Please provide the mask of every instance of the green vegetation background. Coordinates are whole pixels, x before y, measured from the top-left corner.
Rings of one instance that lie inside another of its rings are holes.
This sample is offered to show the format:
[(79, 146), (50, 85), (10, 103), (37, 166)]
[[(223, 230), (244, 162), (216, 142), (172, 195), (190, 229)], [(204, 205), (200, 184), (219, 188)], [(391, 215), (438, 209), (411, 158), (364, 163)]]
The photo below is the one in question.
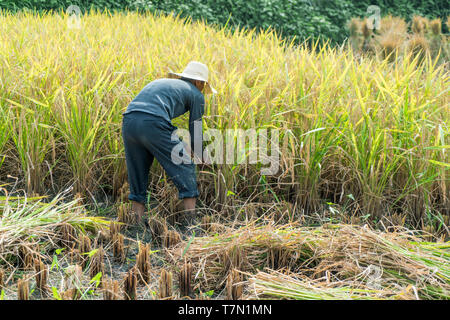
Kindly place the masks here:
[[(367, 8), (371, 5), (376, 5), (380, 7), (382, 16), (390, 14), (402, 17), (409, 21), (413, 15), (419, 15), (431, 18), (441, 17), (444, 21), (449, 14), (448, 0), (331, 0), (189, 0), (48, 0), (27, 0), (23, 1), (11, 0), (0, 0), (0, 9), (16, 12), (24, 8), (42, 11), (47, 10), (66, 10), (71, 5), (77, 5), (84, 11), (93, 8), (115, 10), (146, 10), (156, 13), (180, 13), (184, 17), (190, 16), (194, 19), (204, 19), (213, 24), (225, 25), (226, 24), (232, 28), (240, 27), (253, 28), (267, 28), (271, 26), (284, 36), (289, 37), (296, 36), (297, 39), (316, 38), (330, 39), (334, 43), (342, 42), (348, 36), (346, 24), (350, 18), (367, 16)], [(444, 24), (444, 33), (448, 32)]]

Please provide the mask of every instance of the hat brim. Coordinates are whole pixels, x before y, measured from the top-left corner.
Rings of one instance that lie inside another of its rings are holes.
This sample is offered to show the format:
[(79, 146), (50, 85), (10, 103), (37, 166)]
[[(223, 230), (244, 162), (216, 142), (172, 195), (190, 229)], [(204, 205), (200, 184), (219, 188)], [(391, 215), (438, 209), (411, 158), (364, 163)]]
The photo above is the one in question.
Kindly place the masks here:
[(185, 78), (189, 79), (202, 81), (206, 83), (205, 90), (204, 88), (206, 94), (207, 93), (217, 94), (217, 91), (210, 85), (208, 81), (203, 78), (190, 75), (190, 74), (181, 73), (177, 73), (169, 72), (168, 75), (169, 78), (175, 78), (179, 79), (181, 78)]

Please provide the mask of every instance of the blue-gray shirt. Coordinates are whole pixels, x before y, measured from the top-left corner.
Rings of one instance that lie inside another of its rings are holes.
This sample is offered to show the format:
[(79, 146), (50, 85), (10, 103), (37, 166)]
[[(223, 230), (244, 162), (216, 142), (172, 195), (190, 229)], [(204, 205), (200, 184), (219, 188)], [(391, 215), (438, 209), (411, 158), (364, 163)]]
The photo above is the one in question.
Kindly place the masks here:
[[(205, 99), (202, 93), (191, 82), (179, 79), (170, 79), (164, 78), (155, 80), (146, 85), (140, 93), (131, 101), (123, 115), (135, 111), (145, 112), (164, 119), (170, 122), (173, 119), (189, 111), (189, 129), (191, 137), (191, 150), (196, 152), (199, 157), (202, 158), (202, 147), (203, 143), (202, 132), (202, 116), (204, 112)], [(194, 147), (194, 141), (197, 148)]]

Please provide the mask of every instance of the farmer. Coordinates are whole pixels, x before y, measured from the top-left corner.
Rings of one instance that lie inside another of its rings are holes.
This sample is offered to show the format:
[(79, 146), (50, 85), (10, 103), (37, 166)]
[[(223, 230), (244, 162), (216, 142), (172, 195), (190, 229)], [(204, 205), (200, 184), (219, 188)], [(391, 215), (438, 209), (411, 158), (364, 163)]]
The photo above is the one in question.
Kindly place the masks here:
[[(129, 105), (123, 115), (122, 132), (130, 190), (129, 199), (132, 203), (132, 210), (140, 223), (145, 223), (146, 197), (148, 182), (149, 170), (155, 157), (160, 163), (179, 191), (179, 199), (183, 199), (184, 211), (183, 218), (184, 224), (191, 225), (196, 221), (195, 204), (199, 193), (196, 180), (195, 165), (191, 157), (196, 157), (200, 162), (205, 160), (202, 156), (202, 129), (201, 125), (205, 102), (203, 93), (217, 93), (208, 82), (208, 67), (200, 62), (191, 61), (182, 73), (169, 73), (168, 78), (154, 80), (145, 86)], [(191, 138), (191, 145), (183, 143), (174, 132), (177, 128), (171, 124), (171, 120), (187, 112), (189, 110), (189, 130)], [(176, 157), (174, 162), (174, 154), (181, 157), (184, 161), (177, 161), (181, 159)]]

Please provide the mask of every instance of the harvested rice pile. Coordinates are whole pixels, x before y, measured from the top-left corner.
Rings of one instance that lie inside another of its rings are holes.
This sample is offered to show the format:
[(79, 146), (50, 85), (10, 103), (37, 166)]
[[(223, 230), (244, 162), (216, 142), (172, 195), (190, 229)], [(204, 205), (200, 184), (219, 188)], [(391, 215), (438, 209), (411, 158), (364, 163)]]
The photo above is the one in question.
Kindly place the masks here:
[[(423, 242), (410, 231), (398, 231), (387, 233), (372, 230), (366, 226), (340, 225), (326, 225), (314, 228), (300, 227), (293, 224), (279, 226), (269, 225), (260, 226), (251, 225), (235, 230), (230, 229), (224, 233), (195, 238), (189, 243), (182, 243), (167, 251), (172, 262), (176, 264), (187, 259), (192, 263), (195, 271), (195, 278), (202, 290), (221, 290), (226, 282), (230, 271), (237, 269), (247, 278), (247, 291), (251, 298), (267, 297), (278, 298), (313, 298), (354, 299), (363, 298), (450, 299), (450, 242), (439, 243)], [(289, 293), (290, 286), (299, 292), (311, 292), (306, 295)], [(280, 271), (273, 273), (261, 273), (264, 267)]]

